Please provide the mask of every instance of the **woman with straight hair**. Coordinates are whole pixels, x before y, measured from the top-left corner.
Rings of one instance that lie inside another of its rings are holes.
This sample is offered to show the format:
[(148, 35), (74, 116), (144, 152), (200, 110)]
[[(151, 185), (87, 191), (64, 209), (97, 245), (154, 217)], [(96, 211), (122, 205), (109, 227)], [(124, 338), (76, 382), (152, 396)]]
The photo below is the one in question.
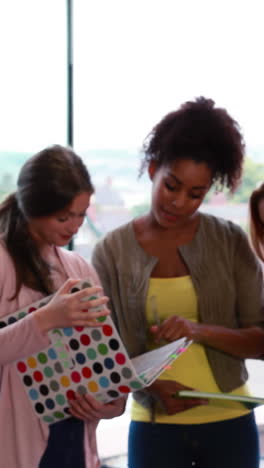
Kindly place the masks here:
[[(47, 332), (58, 327), (99, 326), (97, 318), (110, 313), (106, 306), (108, 299), (103, 293), (95, 269), (76, 253), (61, 248), (69, 243), (82, 224), (94, 190), (89, 173), (81, 158), (70, 149), (57, 145), (45, 149), (27, 160), (19, 173), (16, 191), (5, 199), (0, 206), (0, 316), (6, 316), (50, 294), (54, 294), (49, 302), (32, 313), (0, 330), (0, 414), (1, 468), (65, 468), (75, 466), (79, 468), (96, 468), (100, 466), (96, 448), (95, 429), (100, 418), (108, 418), (122, 414), (124, 407), (124, 400), (120, 399), (108, 404), (103, 404), (86, 395), (78, 397), (70, 406), (71, 417), (49, 426), (40, 420), (35, 413), (24, 389), (16, 368), (16, 361), (47, 348), (50, 344)], [(72, 288), (79, 280), (91, 277), (95, 285), (71, 294)], [(98, 295), (97, 299), (86, 299)]]

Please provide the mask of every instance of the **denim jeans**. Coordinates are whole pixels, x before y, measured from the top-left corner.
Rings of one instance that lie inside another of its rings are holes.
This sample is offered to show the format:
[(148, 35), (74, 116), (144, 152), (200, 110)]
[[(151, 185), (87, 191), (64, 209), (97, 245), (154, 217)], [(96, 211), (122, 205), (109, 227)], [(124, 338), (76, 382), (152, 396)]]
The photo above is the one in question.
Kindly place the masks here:
[(54, 424), (50, 426), (50, 431), (47, 448), (43, 456), (39, 465), (39, 468), (85, 468), (84, 449), (84, 425), (83, 421), (71, 417), (63, 421)]
[(128, 462), (128, 468), (259, 468), (259, 446), (258, 433), (253, 412), (243, 416), (229, 420), (211, 423), (187, 425), (148, 423), (132, 421), (129, 428)]

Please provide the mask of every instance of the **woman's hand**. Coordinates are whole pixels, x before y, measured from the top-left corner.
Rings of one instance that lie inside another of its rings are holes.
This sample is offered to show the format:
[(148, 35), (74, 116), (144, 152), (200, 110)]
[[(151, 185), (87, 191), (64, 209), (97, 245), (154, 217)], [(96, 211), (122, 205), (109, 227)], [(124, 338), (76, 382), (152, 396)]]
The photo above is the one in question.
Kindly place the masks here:
[(199, 323), (193, 322), (175, 315), (163, 321), (160, 326), (153, 325), (150, 330), (155, 336), (154, 340), (158, 344), (162, 339), (170, 342), (174, 341), (183, 337), (187, 337), (187, 338), (195, 341), (199, 341), (199, 331), (201, 326)]
[(239, 328), (229, 328), (219, 325), (196, 323), (174, 315), (166, 320), (159, 326), (153, 325), (150, 329), (154, 336), (154, 341), (159, 344), (162, 340), (173, 341), (185, 337), (196, 342), (222, 351), (236, 357), (244, 359), (250, 358), (255, 359), (262, 358), (264, 354), (264, 330), (260, 327), (251, 325)]
[(126, 398), (122, 397), (114, 400), (108, 403), (102, 403), (98, 401), (88, 394), (84, 395), (77, 394), (76, 400), (70, 400), (70, 413), (75, 417), (82, 420), (87, 421), (93, 421), (101, 419), (110, 419), (119, 416), (124, 412), (126, 403)]
[[(110, 314), (110, 310), (105, 307), (105, 305), (109, 299), (105, 296), (98, 297), (97, 299), (92, 299), (92, 297), (102, 292), (101, 286), (96, 286), (88, 287), (79, 291), (72, 293), (70, 291), (79, 280), (68, 279), (47, 304), (34, 312), (34, 317), (37, 319), (39, 327), (45, 332), (58, 327), (83, 326), (100, 326), (100, 322), (97, 321), (97, 318)], [(95, 310), (98, 306), (100, 309)]]
[(167, 414), (172, 415), (200, 405), (204, 405), (208, 404), (208, 400), (199, 398), (191, 398), (177, 397), (178, 390), (195, 390), (177, 382), (170, 380), (161, 380), (157, 379), (150, 387), (149, 385), (146, 390), (153, 395), (158, 398)]

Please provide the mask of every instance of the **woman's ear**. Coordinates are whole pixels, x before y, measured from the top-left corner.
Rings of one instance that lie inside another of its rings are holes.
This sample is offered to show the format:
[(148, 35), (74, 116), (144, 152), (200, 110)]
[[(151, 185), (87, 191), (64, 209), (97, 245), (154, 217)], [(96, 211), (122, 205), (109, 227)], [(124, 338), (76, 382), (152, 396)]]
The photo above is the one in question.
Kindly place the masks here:
[(157, 170), (157, 162), (153, 161), (150, 161), (148, 168), (148, 172), (150, 180), (152, 181)]

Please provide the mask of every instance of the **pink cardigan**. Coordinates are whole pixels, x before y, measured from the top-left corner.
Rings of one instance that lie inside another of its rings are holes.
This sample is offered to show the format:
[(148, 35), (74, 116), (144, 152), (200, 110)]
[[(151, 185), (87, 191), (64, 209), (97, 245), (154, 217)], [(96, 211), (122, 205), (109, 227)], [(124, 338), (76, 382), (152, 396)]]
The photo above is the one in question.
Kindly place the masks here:
[[(45, 348), (49, 343), (48, 336), (40, 331), (32, 313), (19, 321), (4, 328), (0, 329), (0, 414), (1, 468), (37, 468), (47, 445), (49, 426), (39, 420), (34, 412), (25, 390), (18, 375), (14, 362), (20, 358), (28, 356)], [(20, 309), (40, 299), (42, 294), (23, 286), (16, 300), (7, 300), (14, 294), (15, 286), (15, 273), (13, 264), (4, 247), (0, 243), (0, 317)], [(89, 276), (94, 278), (98, 285), (99, 281), (93, 268), (86, 263), (78, 254), (57, 248), (57, 252), (68, 276), (75, 279), (84, 279)], [(86, 421), (84, 440), (86, 463), (87, 468), (98, 468), (100, 465), (97, 452), (96, 439), (96, 428), (98, 421), (92, 423)]]

